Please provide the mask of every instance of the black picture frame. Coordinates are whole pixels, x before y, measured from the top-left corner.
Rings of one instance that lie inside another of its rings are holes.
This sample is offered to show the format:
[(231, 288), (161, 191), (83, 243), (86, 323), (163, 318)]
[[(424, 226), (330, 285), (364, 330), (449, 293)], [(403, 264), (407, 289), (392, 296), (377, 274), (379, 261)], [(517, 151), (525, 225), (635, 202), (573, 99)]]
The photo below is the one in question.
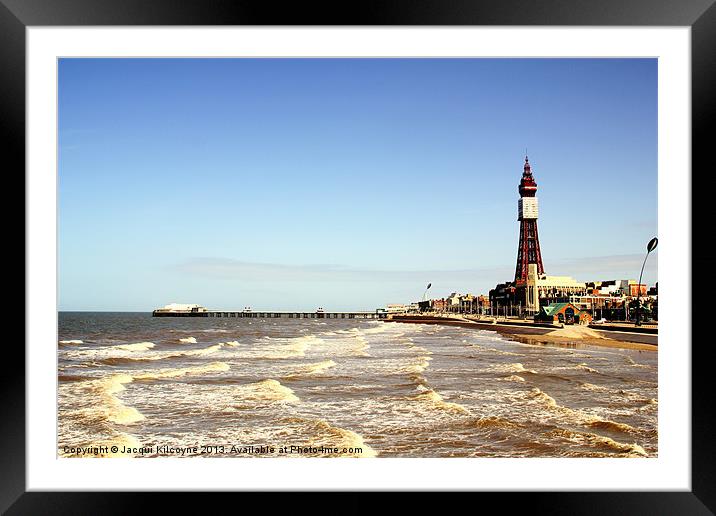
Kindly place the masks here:
[[(692, 319), (692, 490), (688, 492), (582, 492), (480, 493), (480, 504), (495, 501), (498, 507), (563, 514), (713, 514), (716, 509), (716, 438), (710, 386), (713, 364), (709, 357), (709, 340), (704, 332), (704, 296), (695, 294), (708, 288), (708, 274), (716, 263), (705, 242), (714, 230), (705, 227), (710, 194), (716, 187), (716, 173), (713, 169), (710, 133), (716, 102), (716, 7), (713, 0), (575, 0), (569, 3), (558, 0), (535, 1), (515, 0), (471, 1), (417, 0), (323, 4), (287, 3), (278, 6), (268, 1), (174, 0), (0, 0), (0, 147), (5, 164), (5, 178), (20, 180), (19, 189), (24, 190), (25, 152), (25, 29), (30, 26), (115, 25), (458, 25), (691, 26), (692, 116), (692, 175), (684, 170), (684, 179), (692, 184), (692, 305), (697, 316), (683, 314)], [(3, 404), (0, 446), (0, 509), (9, 514), (125, 514), (149, 507), (149, 502), (172, 503), (181, 513), (205, 511), (208, 504), (223, 504), (229, 493), (135, 493), (25, 492), (25, 356), (22, 347), (7, 344), (2, 352), (7, 361), (1, 376)], [(344, 512), (365, 513), (374, 509), (363, 493), (351, 492), (340, 502)], [(285, 497), (286, 511), (314, 501), (316, 494), (301, 493)], [(415, 495), (403, 502), (402, 512), (425, 509), (423, 496)], [(270, 499), (271, 509), (280, 510), (277, 496)]]

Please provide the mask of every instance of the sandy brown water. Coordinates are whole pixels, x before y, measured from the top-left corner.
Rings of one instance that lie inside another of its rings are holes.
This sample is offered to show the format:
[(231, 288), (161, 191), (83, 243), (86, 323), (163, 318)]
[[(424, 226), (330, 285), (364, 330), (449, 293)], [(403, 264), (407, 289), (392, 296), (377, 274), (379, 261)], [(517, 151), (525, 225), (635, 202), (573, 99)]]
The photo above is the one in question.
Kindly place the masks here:
[[(494, 332), (458, 327), (354, 320), (158, 318), (142, 313), (60, 313), (58, 355), (58, 455), (79, 456), (78, 448), (118, 446), (117, 452), (106, 451), (84, 456), (209, 456), (502, 457), (641, 457), (657, 455), (657, 352), (573, 345), (538, 345), (516, 341)], [(278, 453), (282, 447), (300, 447), (301, 453)], [(143, 450), (122, 453), (123, 447)]]

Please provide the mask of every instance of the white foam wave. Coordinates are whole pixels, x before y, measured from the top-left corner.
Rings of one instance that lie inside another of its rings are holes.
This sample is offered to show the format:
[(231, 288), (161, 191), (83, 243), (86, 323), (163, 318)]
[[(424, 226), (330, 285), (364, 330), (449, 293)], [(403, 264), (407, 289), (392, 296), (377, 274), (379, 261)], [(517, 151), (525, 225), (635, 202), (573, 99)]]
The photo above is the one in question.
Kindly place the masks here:
[(132, 407), (128, 407), (112, 395), (125, 390), (124, 384), (133, 382), (132, 376), (125, 374), (120, 374), (98, 381), (101, 387), (107, 413), (107, 420), (120, 424), (132, 424), (146, 419), (141, 413)]
[(445, 401), (440, 394), (431, 389), (428, 389), (417, 395), (417, 399), (428, 402), (438, 409), (456, 412), (465, 413), (469, 412), (467, 408), (459, 404)]
[(586, 432), (574, 432), (564, 429), (558, 429), (551, 432), (551, 435), (557, 436), (581, 445), (585, 444), (591, 447), (604, 448), (616, 451), (628, 457), (644, 457), (649, 456), (643, 447), (636, 443), (624, 443), (616, 441), (608, 437)]
[(351, 354), (355, 356), (362, 356), (366, 357), (371, 355), (367, 351), (370, 347), (368, 341), (364, 337), (358, 336), (355, 338), (356, 346), (351, 350)]
[(377, 323), (378, 325), (372, 328), (368, 328), (363, 330), (362, 329), (363, 333), (370, 334), (374, 334), (383, 333), (391, 329), (391, 326), (387, 325), (384, 323)]
[[(524, 354), (512, 352), (504, 350), (500, 350), (495, 348), (483, 346), (472, 342), (471, 346), (481, 351), (488, 353), (500, 355), (505, 356), (524, 356)], [(467, 342), (466, 340), (462, 342)]]
[(652, 366), (645, 364), (641, 364), (636, 362), (629, 356), (628, 355), (624, 355), (624, 356), (626, 363), (634, 367), (646, 368), (650, 368)]
[(132, 376), (135, 380), (147, 380), (173, 378), (189, 375), (202, 374), (213, 372), (221, 372), (229, 370), (230, 366), (224, 362), (213, 362), (205, 365), (183, 368), (166, 368), (139, 373), (133, 373)]
[(585, 363), (581, 363), (577, 365), (576, 368), (583, 370), (590, 373), (598, 373), (600, 372), (595, 369), (591, 368)]
[(272, 344), (263, 348), (267, 353), (266, 357), (274, 359), (284, 359), (301, 357), (305, 356), (307, 350), (313, 345), (323, 343), (323, 340), (313, 335), (309, 335), (290, 339), (283, 343)]
[[(214, 353), (218, 351), (223, 347), (224, 343), (220, 343), (213, 345), (206, 348), (196, 350), (192, 350), (180, 353), (179, 356), (205, 356)], [(175, 356), (170, 354), (169, 356)]]
[(567, 418), (575, 423), (592, 428), (627, 433), (638, 433), (638, 430), (627, 424), (599, 418), (558, 404), (554, 398), (537, 388), (533, 388), (528, 395), (530, 397), (542, 403), (551, 410), (556, 412)]
[[(365, 443), (363, 436), (350, 430), (334, 426), (324, 420), (320, 419), (312, 423), (319, 432), (310, 441), (310, 446), (325, 446), (339, 449), (340, 457), (370, 458), (375, 457), (379, 454), (375, 450)], [(353, 451), (347, 451), (343, 452), (344, 449)]]
[(200, 349), (174, 352), (170, 351), (157, 353), (149, 350), (155, 346), (150, 342), (141, 342), (143, 343), (125, 344), (115, 346), (81, 350), (76, 350), (68, 351), (66, 356), (73, 358), (99, 360), (109, 363), (117, 363), (123, 361), (154, 361), (187, 356), (204, 356), (209, 355), (218, 351), (224, 346), (224, 343), (219, 343)]
[(326, 360), (324, 361), (309, 365), (305, 368), (306, 374), (313, 375), (318, 374), (337, 365), (333, 360)]
[(239, 397), (245, 400), (253, 400), (273, 402), (278, 402), (297, 403), (301, 400), (295, 395), (293, 390), (283, 385), (279, 381), (272, 379), (268, 379), (255, 383), (235, 388)]
[(143, 420), (144, 416), (134, 408), (126, 406), (114, 395), (126, 389), (124, 385), (133, 381), (132, 375), (124, 374), (115, 374), (103, 378), (60, 384), (60, 403), (63, 408), (75, 406), (80, 408), (69, 408), (68, 414), (88, 424), (110, 422), (125, 425), (130, 425)]
[(418, 374), (423, 372), (427, 369), (432, 358), (428, 356), (421, 356), (416, 358), (414, 362), (405, 367), (402, 371), (413, 374)]
[(602, 392), (607, 391), (609, 390), (605, 387), (588, 383), (584, 383), (579, 386), (584, 390)]
[(114, 349), (118, 349), (128, 351), (146, 351), (154, 347), (156, 345), (151, 342), (139, 342), (139, 343), (119, 345), (111, 347)]
[(526, 369), (522, 363), (510, 363), (508, 364), (499, 364), (488, 367), (487, 370), (499, 373), (527, 373), (538, 374), (535, 370), (530, 369)]

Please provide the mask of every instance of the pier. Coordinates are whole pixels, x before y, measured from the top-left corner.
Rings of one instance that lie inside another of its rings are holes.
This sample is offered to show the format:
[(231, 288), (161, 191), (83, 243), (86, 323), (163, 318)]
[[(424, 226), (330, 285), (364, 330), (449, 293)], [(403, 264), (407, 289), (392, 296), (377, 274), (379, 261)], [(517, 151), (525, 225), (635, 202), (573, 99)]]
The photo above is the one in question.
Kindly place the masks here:
[(263, 311), (218, 311), (214, 310), (198, 311), (170, 311), (154, 310), (152, 314), (155, 317), (201, 317), (224, 318), (264, 318), (299, 319), (386, 319), (387, 313), (381, 312), (355, 311), (347, 312), (331, 312), (317, 311), (313, 312)]

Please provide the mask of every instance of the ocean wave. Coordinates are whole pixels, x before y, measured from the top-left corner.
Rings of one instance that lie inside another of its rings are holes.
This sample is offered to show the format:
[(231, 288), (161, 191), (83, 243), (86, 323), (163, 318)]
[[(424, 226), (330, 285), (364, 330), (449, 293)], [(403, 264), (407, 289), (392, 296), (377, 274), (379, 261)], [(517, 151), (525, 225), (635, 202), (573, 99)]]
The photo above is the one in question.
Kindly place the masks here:
[(500, 373), (525, 373), (538, 374), (537, 371), (530, 369), (526, 369), (522, 363), (511, 363), (507, 364), (499, 364), (491, 366), (485, 370)]
[(498, 416), (484, 416), (469, 421), (465, 424), (468, 426), (480, 428), (518, 428), (523, 426), (519, 424)]
[(279, 381), (272, 379), (268, 379), (262, 381), (243, 386), (237, 386), (238, 395), (245, 400), (254, 400), (274, 402), (280, 402), (297, 403), (301, 400), (295, 394), (293, 390), (283, 385)]
[(180, 377), (188, 375), (204, 374), (214, 372), (223, 372), (229, 370), (230, 366), (224, 362), (213, 362), (205, 365), (182, 368), (164, 368), (152, 371), (137, 373), (132, 373), (131, 377), (137, 380), (148, 380), (172, 378)]
[(422, 373), (429, 366), (429, 362), (433, 359), (428, 356), (421, 356), (416, 358), (414, 362), (408, 365), (401, 370), (405, 373), (416, 374)]
[[(104, 364), (111, 365), (118, 365), (139, 362), (164, 360), (181, 357), (206, 356), (221, 350), (225, 343), (220, 343), (199, 349), (175, 352), (164, 352), (158, 353), (154, 352), (142, 354), (138, 352), (149, 350), (150, 346), (141, 347), (139, 344), (155, 346), (151, 343), (140, 343), (127, 346), (115, 346), (108, 349), (119, 349), (123, 351), (129, 351), (129, 354), (118, 354), (111, 352), (104, 358), (99, 358), (98, 361)], [(103, 354), (107, 355), (108, 347), (94, 351), (94, 355)], [(137, 346), (133, 348), (130, 346)]]
[(427, 402), (436, 408), (448, 411), (464, 413), (469, 413), (467, 408), (459, 404), (445, 401), (442, 396), (432, 389), (425, 388), (419, 390), (423, 391), (416, 395), (415, 398), (421, 401)]
[(213, 345), (206, 348), (196, 350), (192, 350), (180, 353), (179, 356), (205, 356), (216, 352), (220, 350), (224, 345), (224, 343), (219, 343)]
[(601, 374), (595, 369), (591, 368), (585, 363), (581, 363), (576, 366), (576, 368), (590, 373)]
[[(309, 433), (308, 446), (313, 447), (339, 448), (338, 454), (328, 453), (309, 453), (303, 456), (351, 457), (356, 458), (370, 458), (378, 456), (378, 452), (369, 446), (361, 435), (351, 430), (333, 425), (323, 419), (312, 419), (300, 417), (291, 417), (283, 419), (286, 423), (298, 426), (300, 431)], [(344, 449), (353, 451), (343, 452)]]
[(74, 339), (72, 340), (63, 340), (59, 341), (59, 344), (64, 345), (70, 345), (83, 344), (83, 341), (78, 339)]
[(284, 343), (270, 344), (260, 351), (269, 353), (262, 356), (273, 359), (283, 359), (296, 358), (305, 356), (306, 352), (312, 345), (316, 345), (325, 342), (314, 335), (305, 336), (288, 339)]
[(196, 338), (194, 337), (188, 337), (184, 338), (181, 338), (180, 337), (179, 342), (186, 343), (191, 343), (196, 344), (197, 342)]
[(643, 432), (625, 423), (621, 423), (596, 417), (558, 404), (554, 398), (537, 388), (533, 388), (528, 395), (530, 397), (544, 404), (546, 407), (559, 413), (566, 418), (567, 421), (595, 429), (622, 432), (620, 433), (640, 434), (645, 432)]
[(159, 357), (161, 356), (153, 357), (140, 357), (118, 356), (110, 357), (97, 360), (100, 364), (109, 365), (120, 365), (129, 364), (146, 361), (159, 360), (165, 357)]
[(360, 336), (356, 336), (355, 339), (356, 345), (351, 349), (350, 354), (356, 356), (368, 357), (371, 355), (367, 351), (370, 347), (369, 343), (364, 337)]
[(155, 344), (151, 342), (138, 342), (140, 343), (118, 345), (116, 346), (112, 346), (113, 349), (117, 349), (127, 351), (146, 351), (154, 347)]
[(362, 331), (358, 328), (353, 328), (345, 329), (336, 331), (335, 333), (340, 334), (351, 334), (355, 335), (362, 334)]
[(628, 424), (611, 421), (607, 420), (596, 419), (587, 423), (587, 426), (591, 428), (613, 431), (616, 431), (624, 433), (638, 433), (636, 429)]
[(624, 356), (626, 363), (634, 367), (646, 368), (650, 368), (652, 366), (645, 364), (641, 364), (636, 362), (629, 356), (628, 355), (624, 355)]
[(421, 346), (415, 345), (411, 339), (410, 341), (406, 342), (405, 343), (410, 350), (414, 352), (419, 353), (423, 355), (431, 355), (434, 353), (433, 352)]
[(376, 323), (377, 324), (375, 327), (362, 330), (364, 334), (374, 334), (383, 333), (387, 331), (392, 328), (391, 326), (387, 325), (384, 323)]
[(556, 429), (549, 432), (550, 436), (562, 438), (566, 440), (574, 443), (591, 447), (604, 449), (618, 452), (624, 456), (631, 457), (644, 457), (648, 456), (647, 452), (637, 443), (624, 443), (618, 442), (608, 437), (586, 432), (576, 432), (565, 429)]
[[(475, 343), (471, 343), (470, 346), (484, 352), (491, 353), (503, 356), (525, 356), (524, 354), (501, 350), (495, 348), (483, 346)], [(468, 341), (464, 340), (462, 341), (466, 343)]]
[(125, 390), (124, 384), (133, 382), (133, 377), (127, 374), (115, 374), (103, 378), (60, 384), (60, 390), (59, 394), (61, 403), (66, 404), (80, 403), (80, 408), (68, 411), (70, 416), (78, 418), (88, 424), (101, 426), (103, 421), (124, 425), (130, 425), (146, 419), (136, 408), (126, 406), (114, 395)]
[(534, 388), (529, 392), (528, 396), (533, 399), (537, 400), (542, 403), (549, 407), (558, 408), (567, 408), (558, 405), (555, 399), (538, 388)]
[(97, 380), (98, 383), (107, 403), (109, 409), (108, 420), (121, 424), (133, 424), (146, 418), (134, 408), (126, 406), (113, 395), (126, 389), (124, 385), (133, 381), (133, 376), (126, 374), (116, 374), (104, 379)]
[(590, 391), (604, 392), (609, 390), (608, 388), (601, 386), (600, 386), (585, 382), (580, 385), (580, 388)]
[(317, 375), (332, 367), (336, 366), (336, 363), (332, 360), (325, 360), (323, 361), (306, 365), (290, 375), (288, 375), (292, 377), (306, 375)]
[(88, 381), (88, 378), (86, 376), (74, 375), (64, 375), (60, 374), (59, 376), (58, 374), (58, 381), (61, 382), (75, 382)]

